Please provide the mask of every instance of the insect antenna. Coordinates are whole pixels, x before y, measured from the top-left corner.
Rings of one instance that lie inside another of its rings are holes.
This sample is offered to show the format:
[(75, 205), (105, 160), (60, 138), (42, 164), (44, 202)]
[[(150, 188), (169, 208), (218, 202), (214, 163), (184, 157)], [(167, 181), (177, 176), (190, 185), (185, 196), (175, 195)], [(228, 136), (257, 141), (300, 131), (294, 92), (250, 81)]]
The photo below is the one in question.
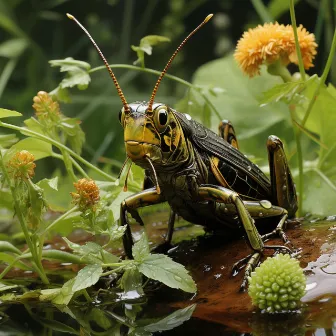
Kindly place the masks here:
[(213, 14), (209, 14), (203, 21), (203, 22), (196, 27), (181, 43), (177, 48), (170, 58), (162, 72), (159, 77), (155, 85), (151, 96), (149, 102), (148, 107), (146, 113), (152, 113), (153, 111), (152, 109), (155, 97), (159, 86), (165, 74), (171, 65), (172, 62), (178, 53), (185, 44), (190, 38), (193, 35), (202, 27), (212, 18)]
[(145, 159), (148, 161), (151, 168), (152, 169), (155, 181), (157, 194), (160, 194), (161, 192), (157, 177), (157, 175), (154, 167), (149, 157), (147, 156), (145, 156)]
[(67, 13), (67, 17), (72, 20), (76, 22), (76, 23), (85, 33), (89, 38), (99, 54), (103, 61), (113, 81), (118, 93), (124, 107), (124, 110), (126, 113), (130, 111), (130, 109), (125, 97), (117, 80), (112, 70), (103, 54), (98, 46), (90, 34), (84, 26), (72, 15)]

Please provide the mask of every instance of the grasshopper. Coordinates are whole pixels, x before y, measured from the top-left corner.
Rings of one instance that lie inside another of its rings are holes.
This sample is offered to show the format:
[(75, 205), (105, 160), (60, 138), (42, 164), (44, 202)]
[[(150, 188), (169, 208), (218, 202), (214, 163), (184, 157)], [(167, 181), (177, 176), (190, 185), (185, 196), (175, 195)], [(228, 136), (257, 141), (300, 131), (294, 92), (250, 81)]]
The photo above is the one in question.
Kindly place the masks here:
[[(259, 261), (265, 248), (291, 251), (288, 247), (265, 245), (265, 241), (276, 234), (281, 237), (285, 245), (290, 243), (283, 230), (288, 219), (294, 217), (297, 209), (297, 200), (296, 191), (281, 140), (273, 135), (269, 136), (267, 143), (270, 173), (270, 179), (240, 151), (234, 128), (230, 121), (224, 120), (219, 124), (219, 136), (191, 118), (188, 114), (180, 113), (164, 103), (159, 103), (154, 101), (159, 85), (176, 55), (190, 37), (211, 19), (212, 13), (183, 40), (171, 57), (158, 79), (148, 102), (136, 102), (128, 104), (115, 76), (107, 61), (93, 39), (87, 31), (72, 15), (68, 14), (86, 33), (102, 58), (113, 80), (123, 105), (119, 115), (120, 122), (124, 129), (124, 139), (127, 157), (145, 170), (144, 190), (129, 197), (122, 202), (120, 210), (120, 223), (127, 226), (123, 241), (126, 255), (132, 259), (133, 238), (127, 216), (128, 213), (142, 226), (143, 222), (136, 209), (143, 207), (164, 202), (168, 202), (172, 210), (168, 223), (168, 230), (164, 241), (169, 244), (172, 238), (175, 218), (177, 214), (189, 222), (202, 225), (211, 231), (239, 230), (243, 229), (253, 252), (233, 266), (237, 268), (242, 263), (246, 264), (242, 287), (246, 286), (248, 277)], [(273, 218), (278, 223), (274, 230), (262, 236), (258, 232), (255, 222), (267, 218)]]

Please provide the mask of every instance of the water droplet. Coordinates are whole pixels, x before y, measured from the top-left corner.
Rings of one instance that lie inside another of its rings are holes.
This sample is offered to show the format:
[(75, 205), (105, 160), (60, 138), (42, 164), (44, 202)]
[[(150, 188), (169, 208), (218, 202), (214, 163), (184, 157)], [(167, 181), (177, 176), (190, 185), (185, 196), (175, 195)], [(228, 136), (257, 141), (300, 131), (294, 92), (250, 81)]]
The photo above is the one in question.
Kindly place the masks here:
[(270, 209), (272, 206), (271, 202), (267, 200), (262, 200), (259, 202), (262, 207), (266, 209)]
[(223, 275), (219, 273), (214, 275), (215, 279), (218, 279)]
[(210, 271), (212, 267), (209, 265), (204, 265), (204, 272), (209, 272)]
[(225, 267), (223, 264), (221, 267), (220, 265), (220, 269), (223, 269), (221, 270), (225, 269)]
[(183, 281), (182, 280), (182, 278), (176, 275), (174, 275), (175, 280), (179, 282)]
[(247, 170), (250, 171), (251, 171), (252, 167), (251, 166), (247, 166)]
[[(189, 114), (185, 114), (185, 117), (188, 119), (186, 120), (191, 120), (192, 118)], [(195, 126), (196, 128), (196, 125)]]
[(228, 208), (225, 207), (224, 210), (226, 212), (228, 212)]
[(263, 213), (261, 211), (259, 214), (259, 217), (263, 217)]
[(287, 190), (287, 186), (285, 185), (282, 187), (283, 191), (286, 191)]

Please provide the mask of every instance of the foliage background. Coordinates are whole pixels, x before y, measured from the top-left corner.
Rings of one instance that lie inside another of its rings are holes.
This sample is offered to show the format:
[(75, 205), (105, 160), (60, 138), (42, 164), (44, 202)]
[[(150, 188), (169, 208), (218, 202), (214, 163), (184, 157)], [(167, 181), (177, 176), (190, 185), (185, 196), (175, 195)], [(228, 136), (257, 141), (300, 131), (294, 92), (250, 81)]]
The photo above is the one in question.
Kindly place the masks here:
[[(163, 35), (171, 38), (171, 43), (164, 43), (154, 48), (153, 56), (146, 58), (146, 67), (161, 70), (180, 41), (209, 13), (216, 13), (215, 18), (208, 24), (188, 43), (176, 59), (170, 73), (200, 85), (217, 86), (235, 94), (222, 94), (214, 102), (223, 119), (231, 119), (241, 142), (241, 149), (248, 154), (254, 155), (254, 159), (262, 165), (266, 163), (266, 136), (275, 133), (285, 140), (289, 157), (293, 156), (293, 134), (288, 122), (289, 116), (284, 105), (276, 104), (263, 109), (259, 108), (255, 97), (263, 86), (265, 90), (278, 80), (258, 78), (252, 81), (242, 76), (238, 69), (230, 60), (229, 56), (244, 30), (263, 22), (262, 13), (258, 8), (259, 1), (253, 0), (226, 1), (216, 0), (173, 0), (169, 1), (157, 0), (98, 0), (85, 2), (76, 0), (0, 0), (0, 107), (21, 111), (28, 118), (32, 113), (32, 97), (40, 90), (50, 91), (56, 87), (62, 78), (57, 68), (51, 68), (47, 60), (69, 57), (89, 62), (94, 67), (103, 64), (90, 42), (80, 29), (64, 16), (66, 12), (73, 14), (85, 25), (101, 48), (110, 63), (132, 64), (137, 58), (130, 46), (137, 45), (143, 36), (151, 34)], [(72, 104), (62, 106), (65, 115), (80, 118), (87, 138), (83, 155), (95, 164), (101, 156), (123, 161), (124, 157), (122, 130), (118, 122), (118, 114), (121, 104), (111, 80), (105, 70), (92, 75), (92, 82), (87, 91), (71, 90)], [(334, 10), (335, 4), (333, 0), (299, 0), (296, 6), (297, 22), (316, 34), (319, 50), (312, 73), (321, 74), (329, 51), (335, 24)], [(157, 99), (195, 116), (215, 129), (219, 120), (213, 115), (210, 121), (204, 120), (204, 107), (197, 97), (190, 97), (194, 104), (192, 109), (183, 97), (187, 92), (186, 88), (166, 78), (160, 87)], [(116, 69), (116, 74), (129, 102), (148, 99), (156, 79), (153, 75), (126, 70)], [(263, 1), (273, 18), (282, 23), (290, 23), (287, 0)], [(52, 174), (56, 164), (51, 158), (44, 164), (39, 164), (39, 175)], [(307, 141), (305, 153), (313, 159), (317, 147)], [(328, 80), (336, 85), (336, 68), (334, 64)], [(195, 72), (201, 65), (216, 59), (217, 61)], [(225, 77), (215, 78), (219, 70), (223, 71)], [(297, 160), (290, 160), (291, 165), (295, 169)], [(293, 66), (293, 72), (298, 70)]]

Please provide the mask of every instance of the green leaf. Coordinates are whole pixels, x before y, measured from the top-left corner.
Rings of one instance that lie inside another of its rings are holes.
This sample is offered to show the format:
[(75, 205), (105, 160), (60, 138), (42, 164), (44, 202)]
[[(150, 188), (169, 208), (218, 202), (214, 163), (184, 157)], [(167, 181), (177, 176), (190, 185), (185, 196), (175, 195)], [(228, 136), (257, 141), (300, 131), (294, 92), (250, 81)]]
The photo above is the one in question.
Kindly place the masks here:
[(290, 103), (301, 90), (303, 90), (305, 84), (301, 82), (286, 82), (288, 83), (279, 84), (274, 86), (270, 89), (262, 93), (262, 97), (259, 100), (261, 106), (265, 106), (273, 102), (283, 101), (287, 103)]
[(80, 270), (75, 278), (76, 279), (73, 286), (72, 290), (76, 292), (77, 291), (87, 288), (97, 283), (100, 277), (103, 272), (101, 265), (97, 264), (90, 264), (92, 265), (87, 265), (87, 266)]
[(74, 278), (69, 280), (62, 286), (62, 287), (59, 291), (53, 299), (52, 297), (52, 302), (55, 304), (63, 305), (67, 305), (70, 301), (72, 298), (75, 291), (73, 291), (73, 286), (76, 280), (76, 278)]
[(143, 232), (139, 240), (133, 245), (132, 250), (132, 254), (135, 261), (142, 262), (150, 253), (148, 241), (147, 236), (145, 232)]
[(18, 140), (18, 139), (15, 134), (2, 134), (4, 135), (0, 135), (0, 147), (2, 148), (6, 148), (11, 146), (15, 144)]
[(175, 328), (179, 326), (190, 319), (196, 307), (196, 303), (185, 308), (176, 311), (164, 318), (154, 323), (149, 324), (143, 327), (142, 328), (146, 331), (154, 333), (155, 332), (160, 332), (170, 330)]
[(16, 39), (11, 39), (6, 41), (1, 44), (0, 45), (0, 56), (10, 58), (15, 58), (21, 55), (22, 53), (26, 48), (28, 44), (26, 40), (22, 38), (14, 38)]
[(112, 212), (113, 214), (113, 221), (118, 221), (120, 217), (120, 206), (122, 202), (123, 201), (129, 196), (133, 194), (133, 192), (128, 192), (130, 191), (125, 192), (123, 191), (121, 186), (119, 187), (114, 186), (115, 189), (120, 191), (117, 196), (114, 196), (114, 200), (112, 202), (108, 207)]
[(136, 52), (137, 54), (138, 59), (132, 63), (135, 64), (139, 64), (143, 67), (145, 66), (144, 61), (144, 55), (145, 53), (149, 55), (153, 54), (152, 53), (152, 46), (154, 46), (160, 43), (164, 42), (168, 42), (171, 40), (168, 38), (163, 36), (155, 35), (150, 35), (143, 37), (140, 41), (140, 42), (139, 46), (135, 46), (133, 45), (131, 46), (132, 50)]
[(56, 191), (58, 191), (58, 176), (55, 177), (50, 179), (45, 178), (38, 182), (37, 185), (43, 189), (46, 189), (44, 188), (48, 187)]
[(86, 88), (90, 82), (91, 81), (91, 77), (90, 76), (85, 70), (81, 69), (78, 68), (68, 72), (68, 76), (64, 79), (61, 81), (60, 86), (62, 89), (70, 87), (70, 88), (76, 86), (80, 89), (82, 90)]
[(139, 271), (136, 266), (134, 266), (127, 269), (126, 270), (123, 275), (120, 282), (121, 287), (127, 295), (128, 292), (133, 292), (133, 297), (140, 297), (144, 296), (144, 293), (142, 285), (142, 275)]
[(79, 119), (75, 118), (62, 118), (62, 122), (59, 126), (65, 134), (66, 138), (69, 143), (70, 147), (77, 153), (80, 154), (82, 149), (82, 147), (85, 141), (85, 134), (82, 130), (80, 126), (81, 121)]
[(75, 60), (69, 57), (63, 60), (53, 60), (49, 61), (52, 67), (59, 66), (61, 72), (67, 72), (67, 76), (61, 82), (59, 86), (62, 89), (75, 86), (77, 85), (79, 89), (85, 89), (91, 80), (90, 75), (88, 72), (91, 68), (90, 64), (82, 61)]
[(10, 242), (6, 241), (0, 241), (0, 252), (11, 252), (20, 255), (21, 253), (21, 251), (12, 244)]
[(16, 260), (17, 256), (18, 255), (7, 254), (9, 253), (0, 252), (0, 257), (1, 263), (11, 264), (15, 262), (15, 267), (21, 269), (25, 271), (31, 271), (31, 267), (27, 265), (20, 261)]
[(30, 226), (34, 229), (38, 229), (40, 226), (42, 219), (42, 214), (44, 210), (45, 210), (47, 206), (46, 201), (44, 197), (43, 189), (41, 188), (37, 185), (30, 181), (27, 185), (28, 187), (29, 200), (28, 209), (28, 221)]
[(160, 254), (150, 254), (145, 257), (141, 262), (139, 266), (139, 271), (149, 278), (159, 281), (172, 288), (182, 289), (184, 291), (192, 293), (196, 293), (196, 284), (188, 273), (184, 266), (180, 264), (175, 262), (170, 258), (164, 255)]
[(18, 285), (8, 285), (1, 283), (0, 284), (0, 292), (1, 292), (11, 289), (19, 287)]
[[(280, 16), (289, 11), (289, 5), (287, 1), (279, 0), (271, 0), (268, 6), (268, 11), (271, 16), (275, 20), (277, 20)], [(294, 0), (294, 4), (296, 4), (301, 0)]]
[(22, 114), (18, 112), (11, 110), (0, 108), (0, 119), (10, 117), (17, 117), (22, 116)]
[(14, 145), (11, 147), (18, 151), (22, 150), (26, 150), (33, 154), (36, 160), (51, 156), (53, 152), (52, 150), (52, 146), (51, 144), (39, 139), (35, 138), (27, 138), (18, 142)]
[(63, 72), (65, 72), (73, 70), (75, 68), (82, 68), (88, 70), (92, 69), (91, 68), (91, 66), (89, 63), (82, 61), (76, 60), (70, 57), (68, 57), (64, 59), (54, 60), (50, 60), (49, 62), (52, 67), (60, 67), (60, 71)]

